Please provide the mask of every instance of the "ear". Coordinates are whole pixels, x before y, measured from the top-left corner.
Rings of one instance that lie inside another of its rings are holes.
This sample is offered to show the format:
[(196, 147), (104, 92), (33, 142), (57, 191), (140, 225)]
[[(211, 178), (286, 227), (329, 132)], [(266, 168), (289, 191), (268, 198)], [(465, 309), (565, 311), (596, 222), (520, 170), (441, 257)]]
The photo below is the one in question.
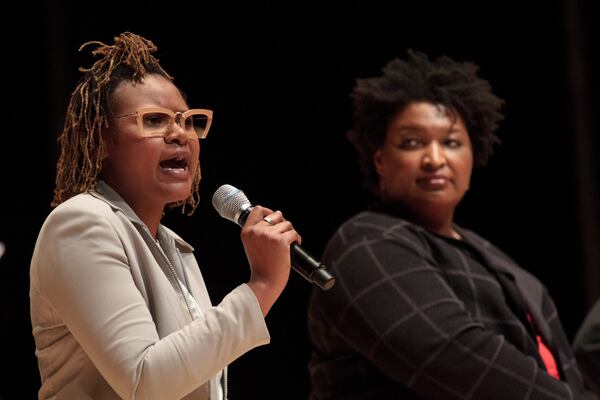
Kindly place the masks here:
[(375, 151), (373, 155), (373, 163), (375, 167), (376, 172), (380, 175), (381, 175), (383, 167), (382, 162), (382, 149), (380, 148)]
[(107, 128), (103, 128), (100, 133), (100, 139), (102, 143), (101, 150), (101, 158), (102, 160), (106, 159), (109, 155), (111, 147), (111, 145), (114, 141), (113, 135), (111, 131)]

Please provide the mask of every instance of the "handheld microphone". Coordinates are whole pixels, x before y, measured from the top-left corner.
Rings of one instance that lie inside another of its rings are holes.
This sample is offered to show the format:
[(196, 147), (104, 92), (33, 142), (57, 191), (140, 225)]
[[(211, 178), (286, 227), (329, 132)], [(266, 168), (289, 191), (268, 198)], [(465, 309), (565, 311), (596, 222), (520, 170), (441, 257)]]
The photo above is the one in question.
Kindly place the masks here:
[[(212, 198), (212, 204), (220, 216), (237, 224), (241, 227), (245, 224), (246, 218), (252, 209), (252, 205), (243, 192), (231, 185), (226, 184), (219, 187), (215, 192)], [(325, 265), (313, 257), (296, 242), (291, 244), (291, 262), (292, 268), (310, 282), (314, 283), (322, 289), (327, 290), (331, 288), (335, 282), (335, 278), (325, 269)]]

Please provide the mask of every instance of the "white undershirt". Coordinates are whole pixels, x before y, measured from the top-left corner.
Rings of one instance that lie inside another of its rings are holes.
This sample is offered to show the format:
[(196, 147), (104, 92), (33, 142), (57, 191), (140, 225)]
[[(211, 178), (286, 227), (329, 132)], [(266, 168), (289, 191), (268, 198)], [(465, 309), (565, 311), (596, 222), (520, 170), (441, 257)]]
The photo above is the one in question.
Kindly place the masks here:
[[(185, 302), (190, 304), (190, 311), (192, 319), (194, 320), (202, 316), (202, 312), (200, 307), (197, 302), (193, 296), (189, 291), (184, 283), (174, 274), (177, 281), (178, 285), (182, 290), (184, 298), (188, 300)], [(222, 383), (223, 375), (223, 370), (220, 370), (216, 375), (209, 379), (209, 383), (210, 393), (216, 393), (216, 398), (210, 400), (224, 400), (224, 392)], [(162, 250), (159, 240), (155, 239), (156, 245)], [(163, 251), (163, 253), (166, 257), (166, 252)]]

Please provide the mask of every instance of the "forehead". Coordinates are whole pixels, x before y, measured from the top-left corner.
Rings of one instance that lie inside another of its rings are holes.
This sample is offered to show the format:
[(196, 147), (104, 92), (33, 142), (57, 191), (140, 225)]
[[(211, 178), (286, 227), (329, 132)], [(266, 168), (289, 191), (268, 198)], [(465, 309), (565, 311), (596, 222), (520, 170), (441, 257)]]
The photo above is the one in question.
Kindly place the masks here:
[(187, 105), (180, 91), (170, 80), (159, 75), (148, 75), (140, 82), (123, 81), (116, 88), (112, 96), (112, 104), (115, 111), (123, 110), (127, 111), (141, 107), (163, 107), (175, 110), (182, 110), (187, 109)]
[(394, 116), (391, 120), (389, 126), (389, 131), (396, 132), (423, 132), (440, 130), (446, 132), (450, 129), (454, 130), (457, 129), (467, 131), (463, 120), (458, 113), (442, 105), (426, 102), (411, 102)]

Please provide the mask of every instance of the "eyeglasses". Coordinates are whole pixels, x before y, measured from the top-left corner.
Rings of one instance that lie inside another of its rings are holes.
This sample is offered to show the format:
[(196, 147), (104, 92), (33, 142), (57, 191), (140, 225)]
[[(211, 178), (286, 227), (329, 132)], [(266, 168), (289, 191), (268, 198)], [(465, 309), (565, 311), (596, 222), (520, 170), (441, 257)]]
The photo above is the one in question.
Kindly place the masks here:
[(213, 111), (205, 109), (193, 109), (183, 112), (174, 112), (168, 109), (160, 107), (151, 107), (147, 108), (141, 108), (134, 112), (115, 117), (120, 118), (136, 116), (137, 121), (140, 133), (143, 137), (165, 137), (173, 128), (174, 124), (176, 124), (185, 131), (189, 138), (196, 139), (204, 139), (207, 135), (212, 122)]

